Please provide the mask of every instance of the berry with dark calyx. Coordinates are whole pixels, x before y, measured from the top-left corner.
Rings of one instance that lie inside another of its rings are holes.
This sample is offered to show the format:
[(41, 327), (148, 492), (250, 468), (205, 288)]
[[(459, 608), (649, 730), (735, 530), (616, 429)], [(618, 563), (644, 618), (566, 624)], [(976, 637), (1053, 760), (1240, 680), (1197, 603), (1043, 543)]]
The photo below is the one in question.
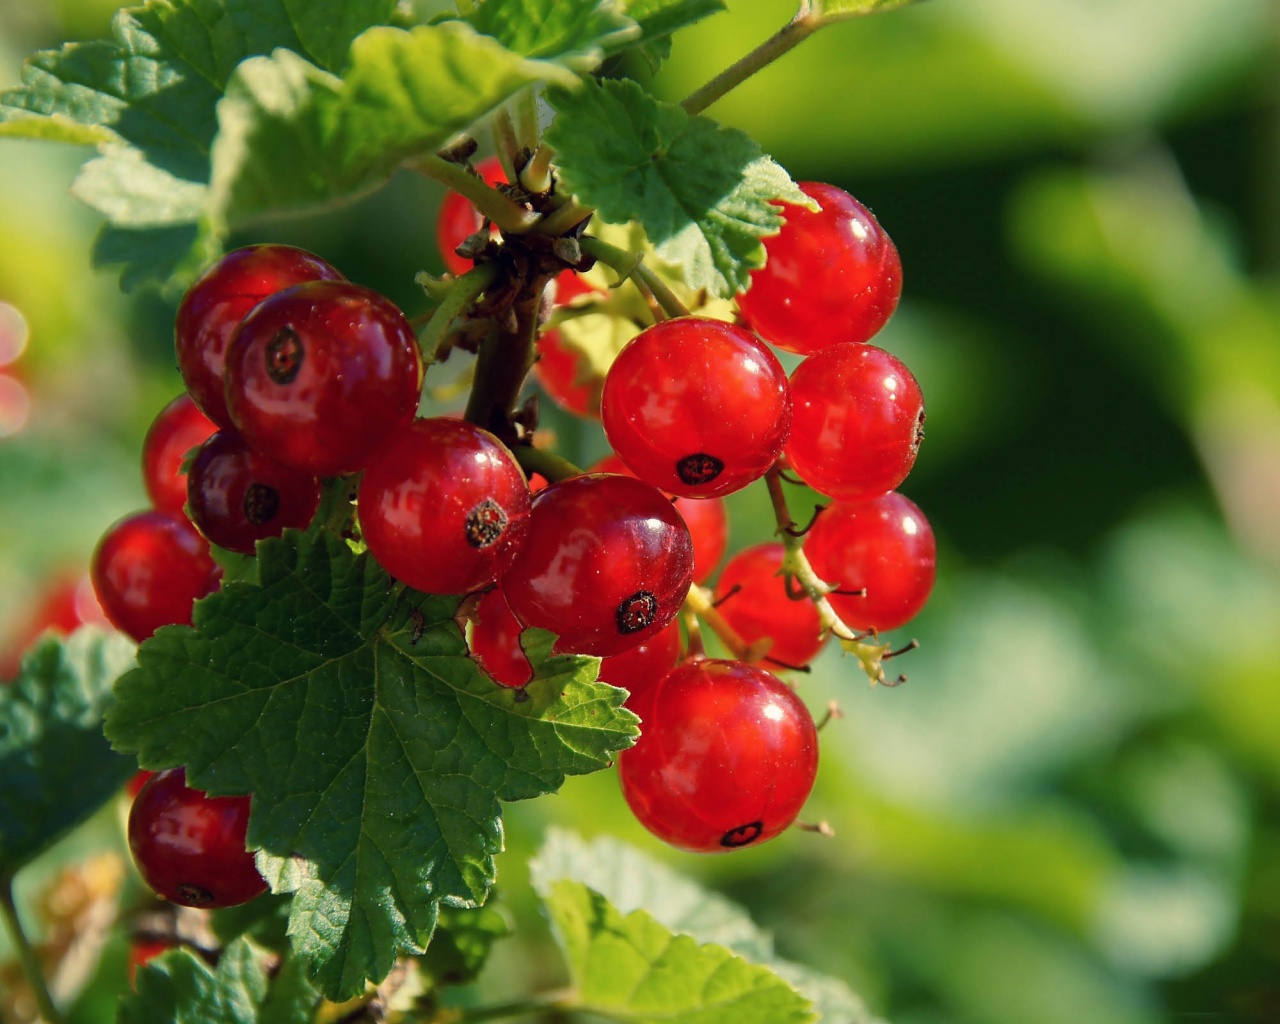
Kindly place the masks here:
[[(834, 502), (819, 516), (805, 540), (805, 552), (817, 576), (840, 589), (828, 598), (837, 614), (850, 628), (881, 631), (897, 628), (912, 619), (926, 603), (936, 577), (936, 543), (930, 524), (915, 504), (895, 491), (863, 503)], [(865, 588), (865, 597), (850, 593)]]
[(523, 538), (530, 507), (530, 492), (525, 476), (508, 449), (495, 436), (467, 421), (451, 418), (417, 420), (372, 460), (360, 482), (358, 503), (363, 536), (373, 557), (393, 576), (419, 590), (434, 594), (465, 594), (495, 582), (509, 567)]
[(111, 526), (98, 543), (91, 562), (91, 576), (97, 597), (110, 623), (140, 642), (162, 626), (174, 624), (191, 624), (193, 603), (216, 589), (220, 573), (210, 555), (208, 544), (186, 518), (158, 511), (145, 511), (128, 516)]
[(246, 851), (246, 834), (250, 810), (249, 796), (211, 797), (186, 785), (184, 768), (161, 771), (146, 782), (132, 804), (128, 824), (128, 841), (133, 858), (146, 884), (162, 897), (177, 904), (208, 909), (242, 905), (266, 891), (267, 884), (256, 869), (253, 854)]
[(606, 377), (601, 404), (602, 424), (612, 448), (639, 478), (674, 495), (703, 498), (729, 494), (763, 475), (779, 457), (791, 424), (791, 411), (786, 376), (776, 357), (751, 332), (731, 324), (702, 317), (681, 317), (656, 323), (631, 340), (614, 361)]
[[(700, 585), (710, 578), (723, 557), (728, 542), (728, 520), (724, 500), (720, 498), (703, 499), (675, 497), (672, 503), (690, 530), (695, 556), (694, 581)], [(608, 455), (594, 464), (591, 471), (636, 476), (617, 455)]]
[(239, 553), (253, 554), (258, 540), (281, 535), (285, 528), (306, 528), (319, 506), (321, 487), (317, 478), (282, 465), (252, 448), (234, 431), (219, 431), (202, 445), (192, 463), (188, 483), (188, 505), (192, 521), (210, 542)]
[(635, 478), (608, 474), (586, 474), (553, 484), (534, 497), (525, 539), (502, 583), (512, 611), (522, 623), (556, 632), (562, 649), (605, 657), (635, 647), (664, 628), (678, 612), (692, 583), (693, 551), (689, 531), (669, 501), (659, 490)]
[[(473, 267), (473, 261), (457, 254), (456, 249), (468, 238), (483, 228), (483, 218), (470, 201), (459, 193), (451, 191), (444, 196), (439, 209), (436, 226), (436, 237), (445, 267), (455, 275), (462, 275)], [(500, 160), (496, 156), (483, 159), (475, 164), (475, 170), (486, 183), (492, 186), (507, 185), (506, 175)], [(491, 234), (497, 235), (497, 228), (491, 228)]]
[(316, 281), (285, 289), (259, 304), (241, 324), (227, 357), (226, 397), (233, 424), (250, 445), (287, 466), (318, 476), (344, 475), (362, 469), (382, 444), (411, 423), (418, 404), (423, 370), (415, 334), (401, 311), (389, 300), (366, 288), (346, 282)]
[(629, 703), (639, 692), (655, 685), (674, 667), (680, 658), (682, 645), (680, 626), (678, 616), (658, 633), (634, 648), (602, 659), (598, 675), (598, 680), (628, 690), (632, 693)]
[(190, 451), (201, 444), (218, 428), (197, 406), (188, 394), (176, 398), (161, 411), (149, 429), (143, 444), (143, 480), (149, 497), (156, 510), (182, 514), (187, 498), (187, 476), (182, 468)]
[(784, 578), (778, 574), (785, 554), (784, 545), (775, 542), (755, 545), (738, 552), (725, 567), (714, 590), (718, 612), (748, 645), (769, 636), (773, 642), (766, 656), (784, 666), (805, 666), (823, 646), (822, 627), (817, 609), (806, 595), (794, 600), (788, 594)]
[(771, 344), (804, 355), (841, 342), (863, 342), (874, 336), (894, 313), (901, 292), (902, 272), (897, 249), (871, 213), (851, 195), (833, 185), (804, 181), (798, 187), (822, 207), (815, 212), (798, 205), (781, 203), (786, 221), (780, 232), (763, 240), (768, 258), (764, 267), (752, 273), (749, 289), (737, 297), (740, 311), (751, 327)]
[(922, 394), (916, 379), (900, 360), (880, 348), (863, 344), (832, 345), (802, 361), (792, 374), (793, 429), (784, 451), (793, 471), (817, 491), (840, 500), (861, 501), (893, 490), (906, 478), (914, 464), (923, 433), (925, 415)]
[(268, 244), (235, 249), (209, 268), (188, 290), (179, 306), (175, 326), (175, 340), (179, 367), (187, 390), (197, 406), (219, 427), (232, 426), (224, 395), (224, 370), (227, 351), (233, 335), (247, 314), (262, 300), (290, 286), (313, 280), (343, 280), (343, 275), (319, 257), (291, 246)]
[(618, 755), (622, 793), (641, 824), (663, 841), (692, 852), (722, 852), (767, 841), (792, 824), (813, 787), (818, 763), (817, 731), (807, 707), (791, 689), (764, 669), (728, 660), (693, 660), (681, 664), (655, 684), (634, 694), (627, 706), (641, 718), (641, 735), (635, 746)]

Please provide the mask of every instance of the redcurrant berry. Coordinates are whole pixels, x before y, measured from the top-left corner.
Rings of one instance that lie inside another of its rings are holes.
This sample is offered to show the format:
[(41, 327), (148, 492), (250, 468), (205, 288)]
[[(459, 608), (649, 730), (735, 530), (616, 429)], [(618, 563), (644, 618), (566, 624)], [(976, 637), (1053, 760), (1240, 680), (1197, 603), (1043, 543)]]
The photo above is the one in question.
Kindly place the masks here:
[(197, 406), (221, 428), (233, 425), (224, 399), (224, 364), (231, 337), (249, 311), (265, 298), (287, 287), (311, 280), (343, 280), (342, 274), (317, 256), (289, 246), (271, 244), (251, 246), (235, 250), (210, 267), (187, 292), (179, 307), (174, 330), (178, 361), (186, 388)]
[(803, 592), (795, 600), (789, 595), (783, 577), (779, 575), (785, 552), (782, 543), (764, 543), (747, 548), (735, 555), (726, 566), (715, 588), (718, 611), (743, 640), (750, 644), (769, 636), (773, 642), (766, 656), (785, 666), (802, 666), (808, 663), (822, 647), (821, 624), (817, 609)]
[[(468, 238), (483, 228), (483, 218), (470, 201), (459, 193), (450, 191), (444, 196), (439, 209), (436, 227), (436, 237), (446, 269), (456, 275), (461, 275), (472, 268), (473, 261), (457, 254), (456, 249)], [(488, 157), (475, 164), (475, 171), (489, 186), (507, 185), (505, 172), (498, 157)], [(496, 228), (491, 228), (491, 236), (498, 233)]]
[[(805, 552), (819, 577), (841, 589), (828, 597), (834, 609), (846, 624), (856, 629), (882, 631), (897, 628), (912, 619), (926, 603), (936, 577), (936, 544), (932, 528), (917, 506), (900, 493), (892, 492), (863, 503), (834, 503), (820, 515), (806, 538)], [(865, 589), (865, 597), (849, 592)]]
[(503, 686), (517, 688), (524, 686), (532, 677), (532, 667), (520, 644), (520, 636), (523, 627), (510, 608), (500, 587), (495, 587), (480, 598), (471, 616), (469, 645), (473, 658), (493, 680)]
[(839, 500), (863, 501), (896, 488), (912, 470), (923, 434), (924, 414), (923, 398), (917, 380), (899, 360), (884, 350), (865, 344), (833, 345), (803, 360), (792, 375), (793, 429), (784, 451), (793, 470), (814, 489)]
[(633, 648), (664, 628), (678, 612), (692, 582), (693, 552), (688, 527), (659, 490), (637, 479), (610, 474), (586, 474), (553, 484), (535, 496), (523, 545), (502, 582), (511, 609), (525, 625), (548, 629), (560, 636), (560, 649), (603, 656)]
[(318, 479), (284, 466), (253, 449), (234, 431), (219, 431), (202, 445), (192, 464), (188, 484), (188, 504), (192, 521), (210, 542), (242, 554), (253, 554), (258, 540), (281, 535), (285, 528), (306, 528), (316, 512), (320, 498), (320, 483)]
[(226, 399), (233, 422), (251, 446), (286, 465), (317, 476), (341, 475), (363, 469), (383, 442), (410, 425), (417, 407), (423, 368), (414, 332), (401, 311), (390, 301), (365, 288), (345, 282), (316, 281), (285, 289), (259, 304), (241, 324), (227, 357)]
[(147, 433), (143, 446), (143, 481), (155, 509), (181, 515), (187, 498), (187, 475), (182, 469), (188, 453), (207, 439), (218, 427), (198, 408), (189, 395), (184, 394), (173, 400), (160, 412)]
[(750, 325), (769, 342), (789, 351), (806, 354), (840, 342), (863, 342), (874, 336), (892, 315), (901, 293), (902, 273), (898, 250), (871, 213), (851, 195), (830, 184), (803, 182), (799, 189), (821, 205), (817, 212), (798, 205), (781, 203), (787, 221), (779, 233), (763, 240), (768, 259), (764, 267), (752, 273), (749, 289), (738, 297), (739, 310)]
[(708, 318), (682, 317), (661, 322), (643, 331), (625, 346), (606, 375), (601, 407), (602, 424), (611, 446), (639, 478), (676, 495), (703, 498), (731, 493), (761, 476), (778, 459), (792, 419), (786, 376), (775, 356), (746, 329)]
[(794, 821), (814, 785), (818, 761), (817, 731), (808, 709), (792, 690), (767, 671), (735, 661), (695, 660), (683, 663), (652, 686), (638, 691), (627, 705), (641, 717), (641, 735), (635, 746), (619, 754), (618, 762), (623, 794), (641, 824), (662, 840), (692, 852), (720, 852), (770, 840)]
[(371, 554), (390, 574), (422, 592), (437, 594), (463, 594), (491, 584), (508, 569), (522, 540), (530, 507), (530, 492), (524, 474), (509, 451), (492, 434), (462, 419), (436, 418), (417, 421), (369, 465), (360, 484), (358, 500), (362, 532)]
[(680, 657), (682, 645), (680, 626), (678, 616), (658, 633), (634, 648), (602, 659), (597, 679), (611, 685), (629, 690), (631, 694), (628, 703), (640, 692), (656, 685), (676, 664)]
[(130, 515), (111, 526), (98, 543), (91, 562), (91, 576), (98, 600), (111, 623), (140, 643), (163, 625), (191, 624), (193, 603), (216, 588), (220, 573), (210, 556), (207, 542), (185, 518), (162, 512), (147, 511)]
[(255, 867), (254, 855), (246, 850), (246, 834), (250, 810), (250, 797), (211, 797), (186, 785), (184, 768), (163, 771), (150, 778), (132, 803), (128, 824), (129, 848), (145, 882), (159, 895), (176, 904), (204, 908), (218, 908), (242, 905), (265, 891), (268, 886)]
[[(558, 406), (575, 415), (586, 418), (599, 418), (602, 378), (584, 374), (585, 367), (581, 355), (566, 345), (559, 331), (553, 327), (542, 332), (537, 341), (538, 361), (534, 364), (533, 373), (541, 387)], [(573, 271), (565, 271), (558, 276), (554, 284), (553, 300), (556, 306), (563, 306), (582, 296), (597, 292), (594, 288)]]

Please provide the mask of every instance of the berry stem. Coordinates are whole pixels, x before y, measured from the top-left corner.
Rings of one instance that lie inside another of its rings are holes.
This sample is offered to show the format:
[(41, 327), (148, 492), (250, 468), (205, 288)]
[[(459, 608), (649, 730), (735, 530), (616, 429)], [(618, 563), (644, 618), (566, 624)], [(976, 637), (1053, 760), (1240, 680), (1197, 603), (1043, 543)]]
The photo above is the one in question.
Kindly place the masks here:
[(24, 974), (31, 989), (40, 1014), (46, 1024), (63, 1024), (63, 1019), (53, 1002), (36, 953), (24, 931), (18, 916), (13, 894), (13, 880), (11, 876), (0, 877), (0, 914), (4, 920)]
[(868, 642), (866, 637), (855, 632), (842, 621), (826, 597), (836, 589), (820, 579), (812, 568), (803, 550), (803, 536), (798, 536), (795, 523), (789, 511), (782, 485), (782, 471), (776, 465), (764, 475), (777, 523), (776, 533), (784, 546), (785, 551), (781, 571), (796, 580), (816, 606), (822, 628), (836, 637), (845, 651), (854, 655), (858, 658), (872, 685), (886, 681), (882, 663), (891, 645)]
[(526, 474), (538, 473), (550, 482), (555, 482), (583, 474), (583, 470), (575, 464), (548, 449), (536, 448), (530, 445), (518, 445), (513, 450), (514, 456)]
[(434, 155), (415, 159), (409, 166), (414, 170), (443, 184), (467, 198), (483, 215), (505, 232), (516, 234), (527, 232), (539, 221), (539, 215), (514, 202), (511, 198), (491, 186), (461, 165)]
[(684, 604), (685, 610), (694, 615), (714, 633), (738, 661), (751, 662), (760, 660), (767, 652), (772, 643), (771, 639), (766, 638), (749, 645), (719, 612), (715, 605), (714, 596), (710, 590), (694, 585), (690, 590)]
[[(454, 281), (431, 316), (419, 338), (419, 344), (423, 354), (424, 364), (430, 366), (442, 358), (451, 333), (450, 329), (455, 320), (473, 305), (478, 296), (494, 283), (498, 275), (497, 268), (490, 264), (481, 264)], [(414, 279), (426, 289), (425, 279), (430, 275), (420, 274)]]
[(593, 237), (588, 236), (581, 240), (581, 247), (584, 252), (613, 269), (622, 280), (631, 279), (642, 291), (651, 295), (668, 317), (688, 316), (690, 312), (661, 277), (644, 265), (642, 255), (632, 253)]

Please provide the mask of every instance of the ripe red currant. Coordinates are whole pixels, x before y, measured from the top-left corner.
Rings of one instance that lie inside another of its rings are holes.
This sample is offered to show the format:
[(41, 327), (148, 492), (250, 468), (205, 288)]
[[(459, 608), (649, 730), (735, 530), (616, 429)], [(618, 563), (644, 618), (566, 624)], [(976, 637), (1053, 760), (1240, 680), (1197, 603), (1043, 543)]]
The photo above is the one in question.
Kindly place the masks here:
[(866, 500), (896, 488), (912, 470), (923, 434), (924, 410), (922, 394), (914, 376), (897, 358), (881, 349), (867, 344), (841, 344), (828, 347), (804, 360), (792, 374), (793, 430), (784, 450), (792, 469), (811, 487), (834, 498), (851, 501)]
[(500, 587), (496, 587), (482, 595), (471, 615), (469, 642), (472, 657), (493, 680), (503, 686), (514, 688), (522, 687), (532, 679), (532, 667), (520, 644), (520, 637), (523, 627), (510, 608)]
[(526, 625), (548, 629), (560, 636), (559, 649), (604, 656), (633, 648), (665, 627), (678, 612), (692, 582), (693, 552), (688, 527), (659, 490), (637, 479), (610, 474), (587, 474), (553, 484), (535, 496), (523, 545), (503, 580), (503, 588), (513, 613)]
[(253, 854), (246, 851), (246, 834), (250, 810), (250, 797), (211, 797), (186, 785), (184, 769), (178, 768), (157, 773), (141, 789), (131, 807), (128, 825), (129, 848), (145, 882), (158, 894), (173, 903), (202, 908), (218, 908), (242, 905), (265, 891), (268, 886), (255, 867)]
[[(450, 191), (444, 196), (439, 209), (436, 227), (436, 237), (446, 269), (456, 275), (461, 275), (472, 268), (473, 261), (457, 254), (456, 249), (469, 237), (483, 228), (483, 218), (470, 201), (459, 193)], [(494, 186), (507, 184), (506, 174), (498, 157), (488, 157), (475, 164), (476, 173), (488, 184)], [(497, 228), (491, 228), (491, 235), (497, 235)]]
[(680, 626), (678, 616), (658, 633), (634, 648), (602, 659), (597, 679), (611, 685), (629, 690), (631, 694), (628, 703), (640, 692), (656, 685), (676, 664), (680, 657), (682, 645)]
[(806, 538), (805, 552), (819, 577), (845, 591), (867, 590), (865, 596), (837, 592), (828, 597), (834, 609), (846, 624), (856, 629), (884, 631), (896, 628), (911, 620), (926, 603), (936, 577), (936, 544), (932, 528), (917, 506), (900, 493), (891, 492), (864, 503), (833, 503), (817, 520)]
[(224, 364), (231, 337), (249, 311), (264, 299), (278, 291), (309, 280), (343, 280), (342, 275), (320, 257), (289, 246), (272, 244), (251, 246), (235, 250), (210, 267), (187, 292), (179, 307), (174, 330), (178, 361), (186, 388), (197, 406), (221, 428), (233, 425), (224, 399)]
[[(557, 405), (576, 416), (587, 418), (598, 418), (600, 411), (600, 396), (603, 378), (584, 375), (584, 362), (582, 356), (566, 345), (558, 329), (552, 328), (543, 331), (537, 342), (538, 359), (533, 368), (533, 374), (542, 388)], [(582, 296), (597, 292), (578, 274), (570, 270), (561, 273), (555, 280), (553, 300), (556, 306), (563, 306)]]
[(187, 477), (182, 468), (188, 453), (207, 439), (218, 427), (198, 408), (189, 395), (184, 394), (171, 401), (159, 414), (149, 429), (143, 444), (143, 481), (155, 509), (181, 515), (187, 499)]
[(785, 373), (774, 355), (746, 329), (708, 318), (682, 317), (657, 323), (628, 342), (606, 375), (601, 407), (602, 424), (611, 446), (639, 478), (678, 496), (705, 498), (730, 493), (763, 475), (779, 456), (792, 419)]
[(253, 554), (258, 540), (281, 535), (285, 528), (306, 528), (316, 512), (320, 498), (320, 483), (317, 478), (286, 467), (253, 449), (234, 431), (219, 431), (202, 445), (192, 464), (188, 484), (190, 518), (209, 541), (222, 547), (245, 554)]
[(871, 213), (851, 195), (830, 184), (803, 182), (799, 188), (821, 206), (816, 212), (794, 204), (781, 204), (787, 221), (779, 233), (763, 240), (768, 258), (764, 267), (752, 273), (750, 288), (737, 299), (743, 317), (767, 341), (789, 351), (806, 354), (840, 342), (863, 342), (874, 336), (892, 315), (901, 293), (902, 273), (897, 249)]
[(288, 466), (318, 476), (341, 475), (363, 469), (383, 442), (410, 424), (417, 408), (422, 377), (422, 365), (415, 334), (401, 311), (387, 299), (363, 287), (340, 281), (314, 281), (280, 291), (254, 308), (236, 334), (227, 357), (226, 399), (234, 425), (254, 448)]
[(91, 576), (97, 597), (111, 624), (141, 642), (163, 625), (191, 624), (193, 603), (216, 588), (220, 573), (211, 558), (207, 542), (185, 518), (162, 512), (146, 511), (130, 515), (111, 526), (99, 542), (91, 561)]
[(695, 660), (681, 664), (655, 684), (636, 693), (627, 705), (641, 717), (641, 736), (634, 747), (619, 754), (618, 762), (623, 794), (641, 824), (664, 841), (693, 852), (720, 852), (769, 840), (793, 823), (814, 785), (818, 762), (817, 732), (809, 710), (791, 689), (767, 671), (735, 661)]
[(783, 577), (778, 575), (786, 549), (781, 543), (764, 543), (747, 548), (735, 555), (726, 566), (715, 588), (717, 607), (721, 615), (745, 642), (752, 643), (768, 636), (774, 641), (766, 656), (788, 666), (804, 666), (817, 654), (823, 643), (820, 618), (815, 605), (802, 592), (799, 600), (789, 596)]
[(523, 537), (530, 506), (529, 486), (513, 455), (490, 433), (466, 421), (452, 418), (436, 418), (417, 421), (371, 462), (360, 483), (358, 504), (363, 535), (372, 556), (393, 576), (419, 590), (435, 594), (464, 594), (493, 583), (510, 566)]

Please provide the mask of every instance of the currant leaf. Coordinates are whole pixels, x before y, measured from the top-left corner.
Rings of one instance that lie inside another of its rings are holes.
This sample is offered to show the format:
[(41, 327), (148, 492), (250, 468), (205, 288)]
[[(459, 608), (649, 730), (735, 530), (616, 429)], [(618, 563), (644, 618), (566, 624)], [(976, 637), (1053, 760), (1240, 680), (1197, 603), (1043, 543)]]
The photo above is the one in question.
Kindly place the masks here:
[(726, 297), (745, 289), (750, 271), (764, 264), (763, 237), (778, 232), (783, 220), (773, 200), (810, 204), (781, 167), (763, 153), (746, 133), (723, 127), (703, 116), (691, 117), (678, 106), (657, 100), (632, 81), (613, 80), (588, 84), (576, 91), (552, 89), (547, 98), (560, 115), (547, 132), (547, 142), (557, 151), (557, 165), (564, 185), (608, 223), (640, 222), (662, 259), (683, 266), (686, 284)]
[(692, 936), (673, 932), (641, 908), (625, 914), (603, 896), (579, 882), (563, 879), (551, 883), (543, 896), (558, 941), (567, 957), (570, 978), (577, 995), (575, 1008), (617, 1020), (673, 1024), (802, 1024), (817, 1019), (808, 1000), (766, 967), (752, 964), (721, 945), (699, 943)]
[(289, 534), (258, 544), (259, 583), (235, 582), (196, 606), (193, 628), (163, 628), (139, 650), (139, 668), (120, 679), (106, 733), (119, 749), (138, 752), (141, 763), (153, 769), (185, 763), (190, 784), (214, 795), (255, 794), (247, 839), (274, 891), (294, 893), (288, 934), (324, 994), (339, 1000), (386, 976), (399, 952), (420, 952), (431, 936), (440, 903), (462, 907), (483, 904), (493, 883), (502, 834), (500, 802), (532, 797), (558, 789), (566, 776), (605, 768), (613, 753), (635, 741), (636, 718), (620, 706), (623, 691), (593, 681), (597, 662), (581, 656), (549, 657), (549, 645), (530, 645), (536, 679), (521, 693), (495, 685), (471, 659), (454, 618), (459, 599), (423, 595), (395, 584), (375, 562), (330, 533)]
[(486, 962), (494, 943), (512, 933), (512, 925), (508, 915), (492, 901), (485, 906), (472, 909), (459, 909), (442, 905), (436, 931), (424, 956), (418, 960), (419, 969), (425, 971), (440, 985), (456, 985), (474, 980)]
[(558, 879), (575, 879), (609, 900), (622, 915), (643, 909), (671, 931), (690, 935), (699, 942), (719, 944), (746, 959), (768, 967), (813, 1002), (823, 1024), (880, 1024), (844, 982), (776, 956), (772, 937), (756, 925), (741, 907), (705, 889), (637, 850), (607, 836), (588, 841), (571, 832), (553, 828), (538, 855), (529, 863), (534, 888), (546, 899)]
[(136, 770), (134, 759), (114, 754), (101, 733), (102, 715), (112, 700), (111, 683), (133, 663), (134, 645), (123, 635), (106, 633), (90, 628), (80, 630), (67, 640), (45, 639), (24, 660), (17, 681), (0, 689), (0, 813), (0, 877), (9, 877), (63, 834), (89, 817), (120, 790)]
[(670, 35), (679, 29), (701, 20), (706, 17), (727, 9), (723, 0), (620, 0), (627, 15), (640, 25), (640, 38), (630, 41), (629, 46), (641, 46), (654, 66), (669, 54)]
[(304, 1024), (312, 1019), (320, 997), (295, 960), (286, 959), (274, 981), (270, 982), (262, 964), (262, 951), (243, 938), (225, 947), (214, 969), (185, 948), (172, 950), (153, 960), (138, 971), (135, 990), (122, 997), (116, 1017), (117, 1024), (239, 1024)]
[(554, 57), (577, 70), (589, 71), (599, 63), (605, 52), (619, 49), (638, 39), (641, 30), (636, 23), (624, 15), (615, 0), (580, 0), (576, 2), (561, 0), (484, 0), (467, 19), (477, 31), (497, 39), (510, 50), (532, 58)]

